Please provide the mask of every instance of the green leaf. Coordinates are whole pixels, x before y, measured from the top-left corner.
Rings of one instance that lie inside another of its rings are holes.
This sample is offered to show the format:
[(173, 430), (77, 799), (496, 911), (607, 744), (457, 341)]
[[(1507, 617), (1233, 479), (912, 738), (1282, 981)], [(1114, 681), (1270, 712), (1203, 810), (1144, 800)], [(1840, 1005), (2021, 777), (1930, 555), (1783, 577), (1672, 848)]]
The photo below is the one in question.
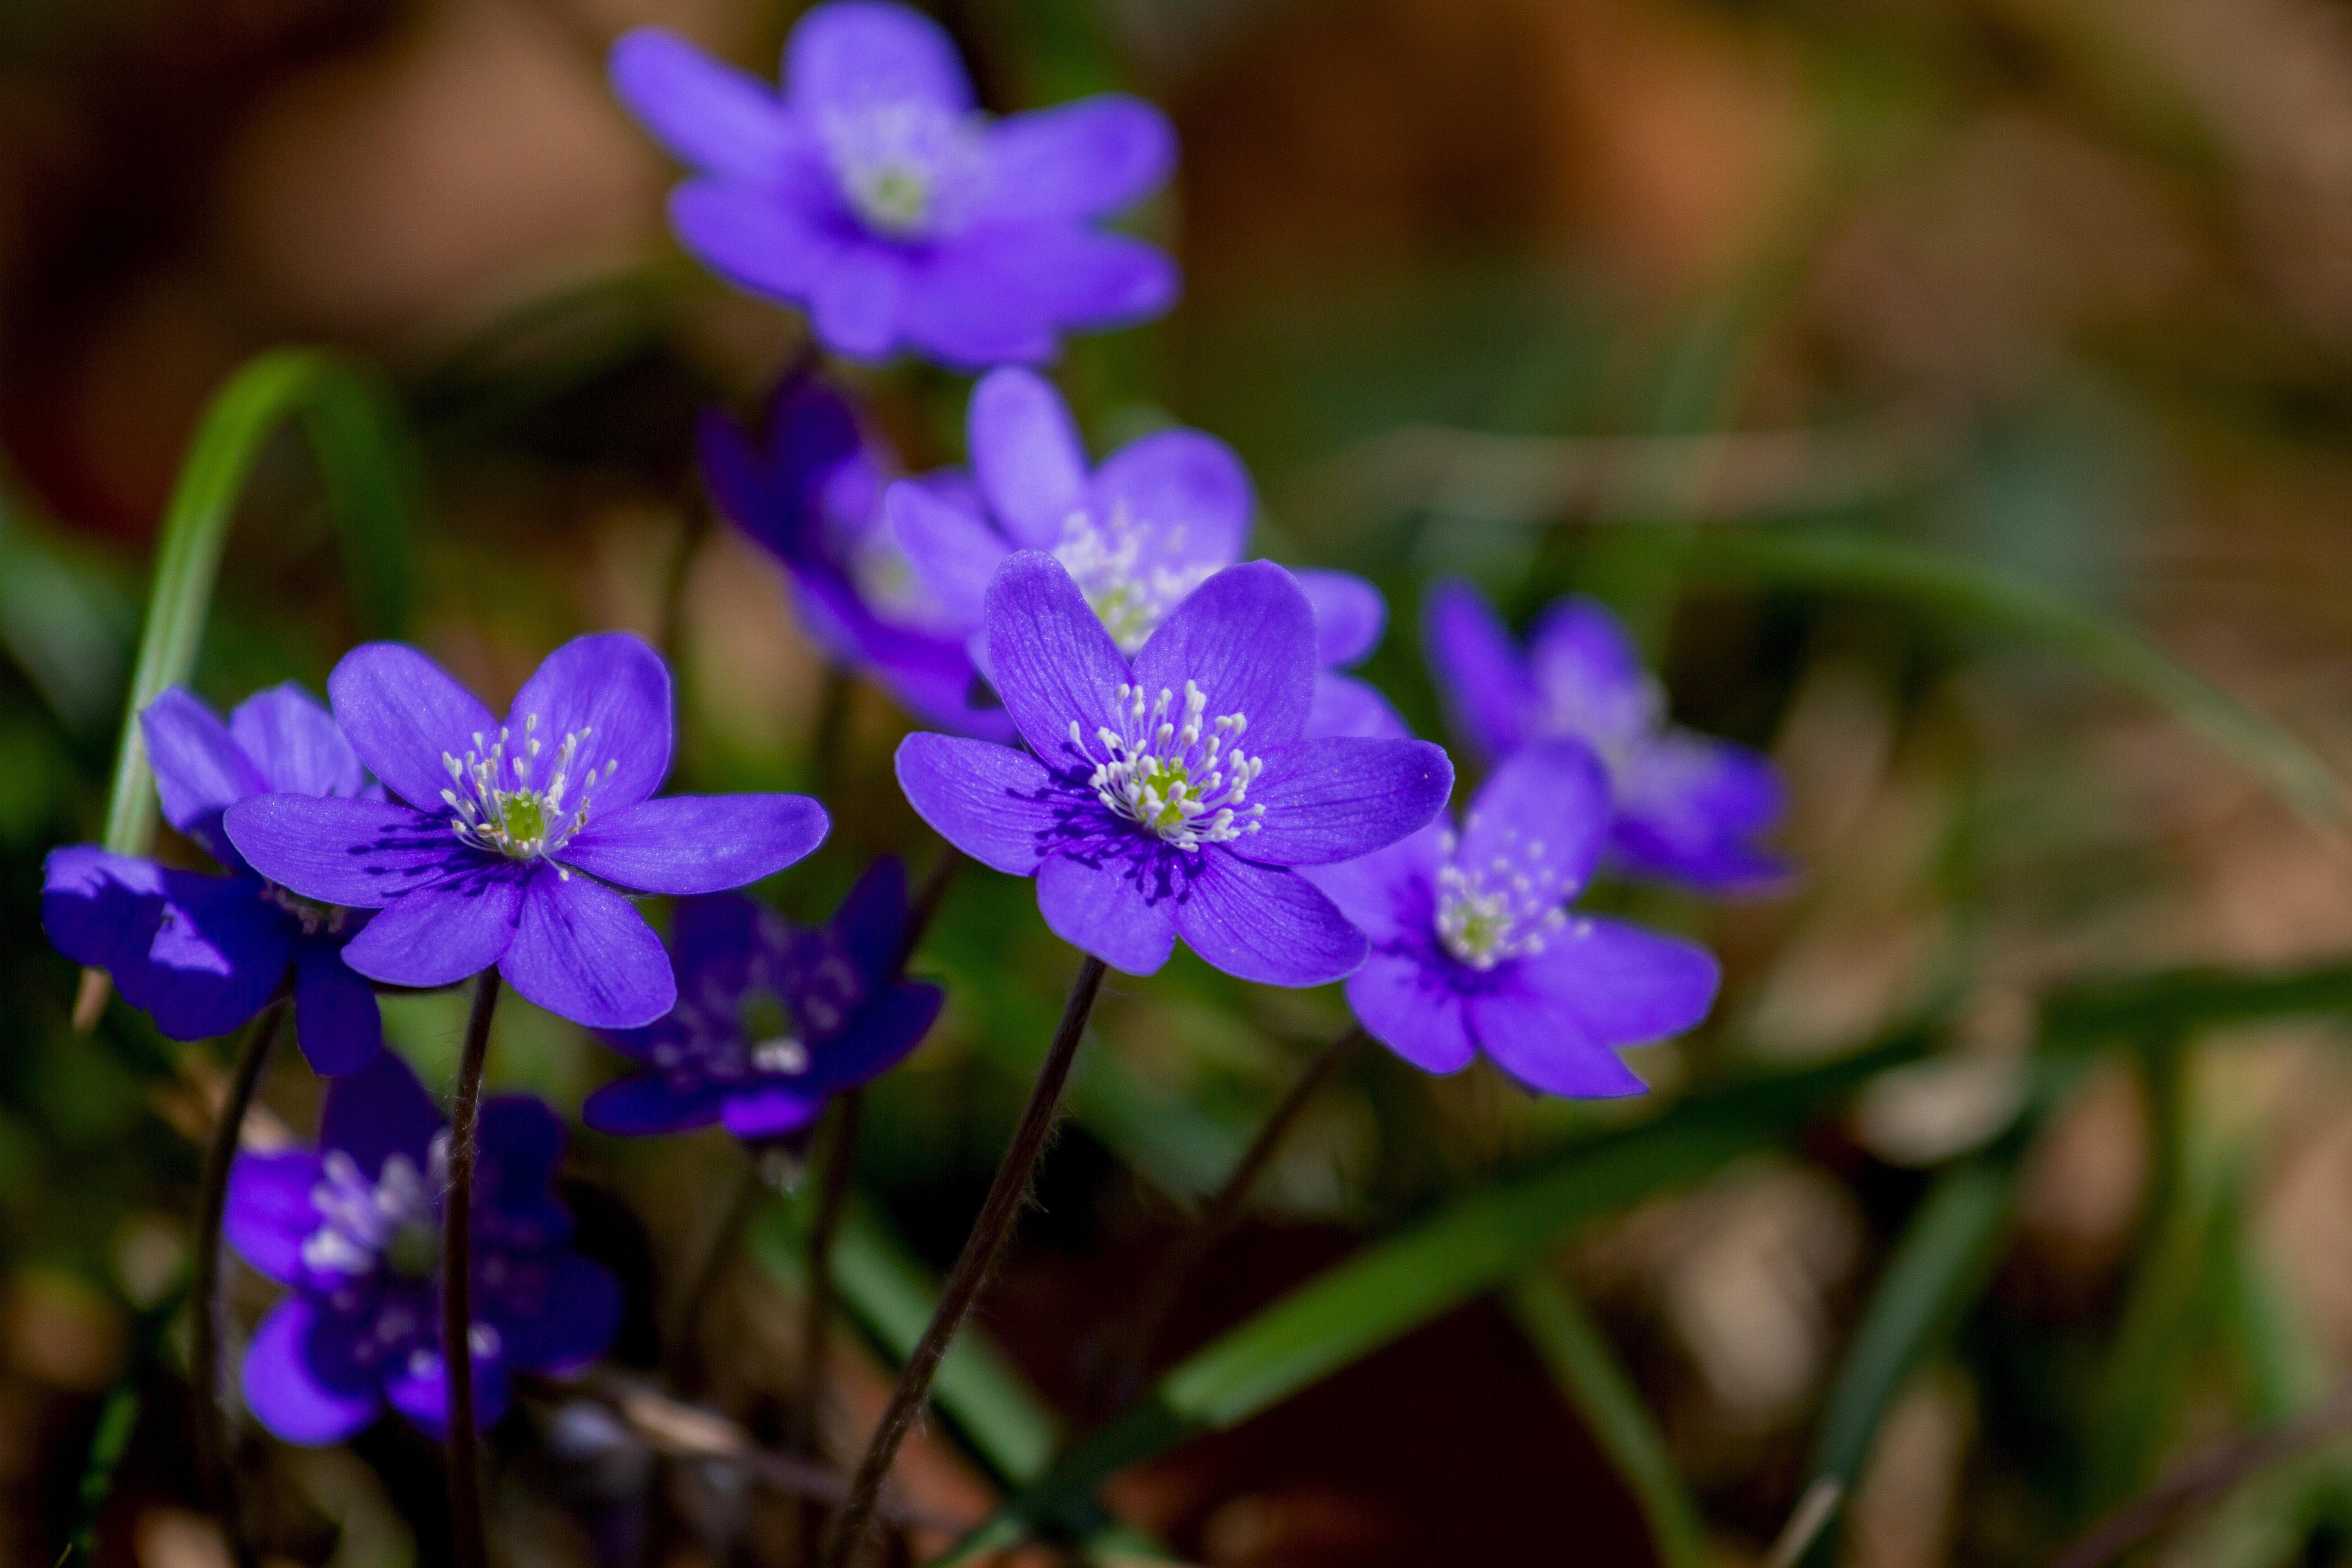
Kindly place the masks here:
[(1661, 1568), (1708, 1568), (1714, 1559), (1699, 1510), (1675, 1468), (1663, 1439), (1639, 1391), (1592, 1318), (1549, 1271), (1538, 1270), (1522, 1277), (1511, 1289), (1507, 1300), (1518, 1322), (1553, 1373), (1560, 1387), (1634, 1494), (1650, 1526)]
[(406, 619), (412, 484), (404, 440), (383, 395), (370, 378), (341, 360), (315, 351), (282, 349), (250, 361), (215, 396), (204, 416), (166, 510), (109, 801), (104, 846), (114, 853), (142, 854), (152, 839), (157, 810), (138, 716), (163, 690), (188, 679), (202, 643), (226, 540), (249, 471), (272, 436), (289, 421), (305, 436), (340, 526), (356, 617), (368, 635), (395, 636)]
[(1169, 1372), (1144, 1399), (1066, 1456), (951, 1552), (943, 1563), (971, 1562), (1084, 1499), (1100, 1480), (1202, 1430), (1234, 1426), (1475, 1296), (1506, 1283), (1546, 1256), (1576, 1226), (1664, 1191), (1696, 1182), (1745, 1153), (1782, 1142), (1811, 1115), (1881, 1070), (1917, 1058), (1933, 1037), (1922, 1028), (1838, 1062), (1728, 1087), (1694, 1098), (1644, 1126), (1596, 1138), (1540, 1172), (1457, 1203), (1436, 1216), (1337, 1266), (1265, 1309)]
[(1691, 573), (1896, 597), (1958, 621), (2013, 633), (2074, 658), (2168, 712), (2263, 780), (2300, 816), (2335, 832), (2352, 826), (2352, 800), (2342, 779), (2294, 733), (2188, 669), (2137, 633), (2038, 584), (1933, 550), (1845, 532), (1749, 528), (1707, 532), (1689, 563)]

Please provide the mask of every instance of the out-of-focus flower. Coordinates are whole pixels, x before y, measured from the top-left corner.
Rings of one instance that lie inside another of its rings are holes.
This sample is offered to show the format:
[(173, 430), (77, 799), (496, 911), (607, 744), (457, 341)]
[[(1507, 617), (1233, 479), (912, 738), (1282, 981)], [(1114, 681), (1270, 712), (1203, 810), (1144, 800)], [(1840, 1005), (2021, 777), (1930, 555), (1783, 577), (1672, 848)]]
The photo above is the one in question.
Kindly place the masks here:
[[(1122, 653), (1132, 656), (1193, 589), (1239, 560), (1255, 509), (1254, 487), (1240, 458), (1223, 442), (1199, 431), (1173, 428), (1140, 437), (1090, 468), (1066, 405), (1050, 383), (1028, 370), (1005, 367), (984, 377), (973, 390), (967, 418), (971, 479), (948, 473), (893, 484), (884, 503), (906, 558), (946, 618), (970, 637), (985, 662), (985, 599), (999, 566), (1016, 550), (1047, 551), (1065, 567)], [(1343, 572), (1304, 570), (1294, 573), (1315, 611), (1319, 664), (1341, 667), (1358, 662), (1378, 646), (1386, 606), (1371, 584)], [(1408, 732), (1375, 690), (1350, 677), (1319, 677), (1309, 732), (1404, 738)]]
[(230, 870), (226, 878), (177, 869), (83, 845), (59, 847), (47, 859), (41, 920), (50, 940), (68, 959), (108, 971), (118, 991), (170, 1037), (194, 1040), (231, 1031), (253, 1017), (292, 976), (299, 1045), (316, 1071), (344, 1074), (364, 1065), (380, 1048), (382, 1022), (370, 982), (345, 965), (341, 952), (368, 920), (365, 911), (314, 902), (265, 879), (221, 830), (223, 813), (238, 800), (275, 793), (352, 800), (378, 794), (329, 711), (289, 683), (255, 694), (235, 709), (226, 723), (197, 697), (175, 687), (141, 713), (142, 730), (167, 821)]
[(402, 644), (366, 644), (344, 657), (329, 680), (335, 714), (354, 748), (397, 800), (371, 801), (269, 795), (237, 804), (225, 819), (230, 839), (264, 875), (307, 896), (379, 911), (344, 952), (350, 966), (387, 984), (424, 987), (454, 984), (493, 965), (530, 1001), (591, 1027), (636, 1028), (668, 1013), (677, 997), (669, 960), (656, 936), (615, 888), (688, 895), (739, 888), (797, 861), (822, 841), (828, 820), (818, 802), (791, 794), (649, 798), (669, 772), (673, 725), (669, 673), (650, 647), (626, 633), (580, 637), (550, 655), (518, 694), (503, 725), (425, 655)]
[(836, 353), (871, 361), (905, 348), (957, 368), (1045, 361), (1057, 352), (1059, 333), (1134, 323), (1164, 311), (1178, 292), (1175, 266), (1156, 248), (1095, 226), (1159, 187), (1174, 163), (1173, 132), (1160, 110), (1135, 98), (1108, 94), (992, 121), (975, 109), (971, 84), (946, 33), (922, 14), (899, 5), (838, 0), (804, 15), (787, 45), (782, 93), (662, 29), (636, 29), (614, 45), (609, 66), (615, 90), (635, 117), (697, 174), (670, 198), (671, 225), (687, 248), (741, 288), (804, 307), (819, 341)]
[[(441, 1116), (405, 1062), (387, 1050), (363, 1069), (331, 1083), (325, 1098), (318, 1151), (240, 1154), (231, 1170), (225, 1237), (257, 1271), (291, 1289), (258, 1328), (243, 1363), (242, 1384), (247, 1406), (279, 1438), (303, 1446), (339, 1443), (373, 1422), (386, 1404), (436, 1436), (446, 1426), (439, 1280), (448, 1139)], [(565, 1133), (561, 1120), (535, 1097), (492, 1097), (482, 1103), (471, 1230), (471, 1350), (478, 1418), (486, 1428), (504, 1412), (509, 1371), (561, 1372), (603, 1353), (619, 1327), (623, 1300), (614, 1279), (567, 1246), (572, 1226), (551, 1185)]]
[[(818, 376), (803, 373), (783, 382), (772, 398), (764, 446), (757, 446), (722, 413), (708, 411), (699, 423), (698, 439), (704, 478), (720, 511), (785, 566), (801, 625), (835, 663), (870, 675), (911, 712), (932, 725), (995, 739), (1010, 738), (1011, 727), (999, 708), (973, 706), (976, 677), (963, 629), (938, 605), (913, 570), (883, 516), (881, 497), (896, 466), (894, 454), (863, 427), (849, 399)], [(946, 486), (956, 481), (944, 476), (916, 483)]]
[(1598, 764), (1580, 742), (1545, 740), (1514, 752), (1482, 786), (1458, 834), (1441, 820), (1379, 854), (1306, 872), (1370, 938), (1370, 955), (1346, 984), (1350, 1005), (1368, 1032), (1405, 1059), (1434, 1074), (1460, 1070), (1480, 1050), (1514, 1079), (1542, 1092), (1589, 1098), (1640, 1093), (1645, 1086), (1612, 1051), (1672, 1035), (1703, 1019), (1718, 985), (1718, 965), (1703, 947), (1618, 922), (1572, 914), (1561, 907), (1582, 889), (1601, 852), (1610, 822), (1609, 788)]
[(1590, 597), (1564, 597), (1537, 620), (1523, 654), (1486, 599), (1467, 583), (1438, 584), (1429, 601), (1427, 637), (1431, 662), (1459, 730), (1474, 750), (1498, 758), (1544, 736), (1570, 736), (1591, 746), (1606, 766), (1614, 812), (1606, 846), (1612, 864), (1624, 871), (1719, 892), (1756, 889), (1787, 878), (1790, 865), (1754, 842), (1779, 822), (1786, 807), (1783, 785), (1769, 760), (1748, 748), (1672, 726), (1663, 693), (1612, 612)]
[(1305, 737), (1318, 661), (1313, 611), (1289, 574), (1266, 562), (1228, 567), (1192, 591), (1129, 659), (1061, 563), (1040, 552), (1022, 551), (1006, 559), (987, 595), (988, 659), (1008, 711), (1032, 752), (932, 734), (910, 735), (898, 752), (898, 776), (916, 811), (966, 854), (1002, 871), (1037, 879), (1040, 912), (1062, 939), (1129, 973), (1150, 974), (1166, 962), (1179, 935), (1207, 962), (1241, 978), (1292, 986), (1322, 984), (1349, 973), (1364, 959), (1365, 939), (1294, 867), (1341, 861), (1393, 843), (1432, 819), (1451, 790), (1452, 766), (1440, 748), (1413, 741)]
[(878, 1077), (913, 1050), (935, 1021), (944, 997), (940, 987), (898, 978), (908, 913), (905, 873), (898, 859), (884, 857), (867, 869), (825, 928), (799, 930), (752, 899), (732, 894), (685, 900), (678, 907), (670, 942), (681, 989), (676, 1010), (649, 1027), (607, 1036), (608, 1042), (649, 1069), (609, 1085), (588, 1099), (583, 1119), (600, 1131), (625, 1134), (662, 1133), (719, 1122), (738, 1138), (755, 1142), (789, 1136), (812, 1126), (830, 1097)]

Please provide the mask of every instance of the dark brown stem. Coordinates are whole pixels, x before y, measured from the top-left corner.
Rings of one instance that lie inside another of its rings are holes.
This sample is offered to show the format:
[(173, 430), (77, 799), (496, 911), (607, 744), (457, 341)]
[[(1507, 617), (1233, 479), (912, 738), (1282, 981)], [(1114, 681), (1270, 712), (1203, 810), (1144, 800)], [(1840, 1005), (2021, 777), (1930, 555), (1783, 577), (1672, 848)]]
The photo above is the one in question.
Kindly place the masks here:
[(244, 1122), (284, 1016), (285, 1004), (281, 999), (268, 1004), (251, 1025), (235, 1064), (225, 1101), (212, 1126), (203, 1169), (193, 1285), (191, 1363), (201, 1468), (227, 1543), (240, 1568), (252, 1568), (258, 1560), (244, 1530), (232, 1438), (220, 1403), (221, 1258), (226, 1194)]
[(499, 972), (490, 967), (479, 975), (467, 1026), (452, 1108), (442, 1256), (442, 1353), (447, 1393), (447, 1456), (454, 1557), (457, 1568), (488, 1568), (488, 1562), (470, 1352), (470, 1229), (472, 1188), (477, 1157), (478, 1110), (490, 1026), (499, 991)]
[(1304, 1110), (1367, 1038), (1361, 1028), (1351, 1028), (1325, 1047), (1305, 1068), (1260, 1130), (1230, 1174), (1153, 1274), (1124, 1333), (1118, 1339), (1113, 1375), (1104, 1383), (1104, 1395), (1088, 1413), (1097, 1417), (1125, 1405), (1134, 1394), (1168, 1318), (1200, 1265), (1239, 1220), (1249, 1195)]
[(764, 1190), (756, 1157), (745, 1164), (722, 1215), (708, 1238), (699, 1263), (680, 1299), (675, 1316), (676, 1333), (668, 1366), (670, 1385), (679, 1395), (690, 1397), (699, 1392), (703, 1378), (699, 1325), (708, 1303), (735, 1255), (740, 1233)]
[(982, 1209), (948, 1278), (933, 1316), (901, 1373), (877, 1430), (859, 1467), (849, 1495), (828, 1536), (824, 1559), (827, 1568), (848, 1568), (866, 1542), (883, 1485), (897, 1453), (923, 1408), (940, 1362), (987, 1277), (1026, 1198), (1030, 1179), (1050, 1135), (1063, 1092), (1107, 970), (1102, 961), (1089, 956), (1084, 961), (1069, 992), (1064, 1014), (1014, 1134), (999, 1166)]
[[(833, 1297), (831, 1269), (832, 1255), (851, 1181), (863, 1093), (853, 1088), (839, 1098), (813, 1199), (814, 1205), (808, 1237), (800, 1368), (784, 1436), (790, 1452), (821, 1459), (820, 1400), (825, 1383)], [(801, 1543), (797, 1563), (815, 1562), (824, 1514), (815, 1499), (803, 1499), (798, 1511)]]

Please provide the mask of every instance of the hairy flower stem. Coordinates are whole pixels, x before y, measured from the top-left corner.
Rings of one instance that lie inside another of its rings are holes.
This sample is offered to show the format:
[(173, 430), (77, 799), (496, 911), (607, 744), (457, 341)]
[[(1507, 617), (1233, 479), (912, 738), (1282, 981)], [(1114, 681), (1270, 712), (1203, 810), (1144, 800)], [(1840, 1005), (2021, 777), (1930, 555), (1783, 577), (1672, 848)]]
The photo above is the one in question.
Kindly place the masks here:
[(1368, 1037), (1360, 1026), (1339, 1036), (1312, 1059), (1261, 1128), (1227, 1178), (1154, 1272), (1108, 1363), (1115, 1370), (1101, 1386), (1099, 1400), (1090, 1402), (1087, 1415), (1097, 1419), (1125, 1405), (1135, 1394), (1167, 1319), (1202, 1263), (1238, 1221), (1250, 1194), (1307, 1106)]
[(897, 1453), (922, 1409), (940, 1362), (987, 1277), (1027, 1195), (1029, 1182), (1052, 1131), (1059, 1103), (1107, 970), (1103, 962), (1089, 955), (1082, 963), (1018, 1127), (1000, 1163), (982, 1209), (943, 1288), (937, 1309), (904, 1369), (825, 1544), (824, 1568), (848, 1568), (866, 1542), (883, 1485)]
[(470, 1351), (470, 1231), (472, 1190), (478, 1151), (478, 1110), (490, 1026), (501, 984), (496, 967), (484, 970), (478, 978), (462, 1052), (451, 1115), (447, 1190), (444, 1216), (442, 1258), (442, 1357), (446, 1382), (448, 1487), (456, 1568), (488, 1568), (488, 1562)]
[[(813, 1458), (822, 1457), (819, 1432), (820, 1399), (824, 1384), (833, 1297), (830, 1259), (851, 1180), (863, 1092), (853, 1089), (839, 1097), (816, 1186), (808, 1237), (799, 1373), (784, 1434), (788, 1451)], [(804, 1563), (815, 1561), (824, 1513), (814, 1500), (802, 1499), (798, 1510), (801, 1547), (796, 1561)]]
[(283, 999), (270, 1003), (251, 1024), (234, 1067), (225, 1100), (211, 1128), (202, 1175), (192, 1300), (191, 1379), (194, 1388), (199, 1455), (204, 1478), (231, 1552), (240, 1568), (250, 1568), (258, 1561), (244, 1530), (232, 1438), (219, 1402), (223, 1228), (229, 1177), (239, 1146), (242, 1128), (286, 1012)]

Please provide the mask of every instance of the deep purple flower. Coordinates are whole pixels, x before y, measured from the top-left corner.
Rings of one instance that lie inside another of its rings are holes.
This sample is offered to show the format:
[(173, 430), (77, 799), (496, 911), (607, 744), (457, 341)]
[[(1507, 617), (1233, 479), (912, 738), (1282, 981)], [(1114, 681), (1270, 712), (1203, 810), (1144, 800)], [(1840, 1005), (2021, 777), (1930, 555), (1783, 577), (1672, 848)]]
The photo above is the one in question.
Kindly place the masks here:
[(1662, 687), (1647, 671), (1616, 616), (1595, 600), (1579, 596), (1559, 600), (1536, 621), (1524, 656), (1483, 595), (1466, 583), (1448, 582), (1435, 587), (1429, 602), (1427, 635), (1432, 665), (1460, 731), (1475, 751), (1497, 758), (1544, 736), (1570, 736), (1591, 747), (1607, 767), (1614, 810), (1607, 847), (1612, 864), (1623, 870), (1717, 892), (1767, 886), (1789, 875), (1789, 863), (1754, 842), (1778, 823), (1785, 808), (1784, 786), (1769, 760), (1748, 748), (1670, 725)]
[(649, 798), (670, 769), (672, 734), (671, 679), (659, 657), (633, 635), (605, 634), (577, 638), (551, 654), (517, 695), (504, 725), (420, 651), (399, 644), (366, 644), (345, 656), (329, 679), (334, 711), (352, 746), (397, 800), (362, 801), (275, 795), (242, 802), (226, 814), (227, 835), (262, 873), (306, 896), (379, 911), (344, 952), (350, 966), (387, 984), (423, 987), (450, 984), (494, 965), (531, 1002), (591, 1027), (638, 1027), (667, 1013), (677, 998), (670, 963), (657, 938), (615, 887), (665, 894), (709, 893), (744, 885), (794, 863), (822, 841), (828, 821), (816, 801), (789, 794)]
[(1052, 358), (1061, 331), (1120, 326), (1160, 314), (1177, 294), (1177, 269), (1160, 250), (1094, 226), (1160, 185), (1174, 162), (1174, 133), (1160, 110), (1133, 97), (1105, 95), (992, 121), (980, 113), (951, 40), (933, 21), (901, 5), (837, 0), (807, 12), (787, 43), (782, 93), (662, 29), (638, 28), (613, 47), (609, 73), (622, 101), (697, 175), (672, 194), (669, 216), (684, 246), (743, 289), (803, 306), (825, 347), (854, 359), (881, 359), (902, 346), (961, 369)]
[(1506, 759), (1479, 791), (1458, 835), (1442, 820), (1379, 854), (1306, 872), (1370, 939), (1370, 957), (1347, 982), (1349, 1002), (1367, 1031), (1406, 1060), (1434, 1074), (1457, 1071), (1481, 1051), (1517, 1080), (1543, 1092), (1590, 1098), (1640, 1093), (1645, 1087), (1612, 1050), (1664, 1037), (1695, 1025), (1708, 1012), (1719, 978), (1717, 961), (1698, 945), (1562, 909), (1586, 884), (1610, 825), (1609, 787), (1598, 763), (1580, 742), (1538, 741)]
[[(231, 1170), (225, 1237), (253, 1268), (291, 1289), (259, 1326), (244, 1360), (242, 1382), (247, 1407), (278, 1437), (301, 1446), (339, 1443), (375, 1421), (386, 1404), (436, 1436), (446, 1426), (439, 1275), (448, 1137), (440, 1114), (404, 1060), (386, 1050), (365, 1068), (329, 1085), (317, 1151), (239, 1154)], [(478, 1418), (486, 1428), (504, 1413), (509, 1371), (560, 1373), (604, 1352), (619, 1326), (623, 1299), (614, 1278), (568, 1247), (572, 1225), (552, 1189), (565, 1132), (561, 1120), (537, 1098), (504, 1095), (483, 1101), (473, 1199), (470, 1344)]]
[(884, 857), (867, 869), (825, 928), (802, 931), (754, 900), (733, 894), (683, 900), (670, 939), (681, 991), (676, 1010), (648, 1027), (607, 1036), (608, 1042), (648, 1068), (593, 1093), (583, 1107), (583, 1119), (600, 1131), (624, 1134), (663, 1133), (719, 1122), (739, 1139), (759, 1142), (788, 1136), (812, 1126), (830, 1097), (878, 1077), (913, 1050), (935, 1021), (945, 995), (938, 986), (898, 978), (908, 912), (905, 874), (898, 860)]
[(914, 715), (943, 728), (1003, 740), (1012, 731), (1000, 709), (973, 707), (976, 673), (962, 630), (938, 605), (915, 574), (882, 514), (881, 496), (897, 466), (894, 453), (863, 427), (848, 398), (816, 375), (800, 374), (782, 383), (772, 398), (764, 447), (757, 447), (723, 413), (706, 412), (698, 432), (703, 473), (719, 508), (733, 523), (781, 562), (788, 574), (800, 624), (836, 664), (868, 673)]
[[(1193, 589), (1240, 559), (1254, 511), (1254, 487), (1240, 458), (1223, 442), (1199, 431), (1171, 428), (1134, 440), (1091, 470), (1066, 405), (1052, 384), (1027, 369), (993, 371), (975, 386), (968, 411), (971, 482), (940, 475), (893, 484), (884, 502), (907, 558), (943, 615), (969, 637), (984, 664), (985, 596), (1004, 558), (1018, 550), (1048, 551), (1067, 570), (1122, 653), (1132, 656)], [(1384, 628), (1385, 605), (1371, 584), (1345, 573), (1305, 570), (1294, 573), (1315, 611), (1319, 665), (1351, 666), (1373, 651)], [(1409, 733), (1375, 690), (1352, 678), (1328, 674), (1318, 679), (1309, 732), (1402, 739)]]
[(1451, 790), (1452, 768), (1441, 749), (1420, 742), (1304, 736), (1317, 667), (1315, 617), (1289, 574), (1267, 562), (1228, 567), (1190, 593), (1129, 660), (1054, 557), (1024, 550), (1006, 559), (987, 595), (988, 653), (1001, 697), (1032, 752), (933, 734), (910, 735), (898, 751), (898, 777), (917, 812), (966, 854), (1003, 872), (1037, 878), (1040, 911), (1056, 935), (1127, 973), (1150, 974), (1167, 961), (1178, 934), (1207, 962), (1242, 978), (1291, 986), (1319, 984), (1351, 972), (1365, 955), (1364, 937), (1294, 867), (1341, 861), (1393, 843), (1432, 819)]
[(226, 721), (184, 689), (168, 689), (141, 714), (142, 730), (166, 819), (230, 870), (226, 878), (183, 870), (82, 845), (59, 847), (46, 860), (42, 921), (50, 941), (70, 960), (106, 970), (126, 1001), (150, 1014), (159, 1030), (175, 1039), (196, 1039), (230, 1032), (254, 1016), (292, 975), (299, 1042), (314, 1068), (324, 1075), (349, 1073), (373, 1057), (381, 1043), (381, 1021), (371, 984), (341, 957), (367, 919), (362, 911), (314, 903), (263, 879), (222, 832), (221, 816), (236, 801), (276, 792), (349, 800), (374, 793), (356, 755), (325, 709), (291, 683), (254, 694)]

